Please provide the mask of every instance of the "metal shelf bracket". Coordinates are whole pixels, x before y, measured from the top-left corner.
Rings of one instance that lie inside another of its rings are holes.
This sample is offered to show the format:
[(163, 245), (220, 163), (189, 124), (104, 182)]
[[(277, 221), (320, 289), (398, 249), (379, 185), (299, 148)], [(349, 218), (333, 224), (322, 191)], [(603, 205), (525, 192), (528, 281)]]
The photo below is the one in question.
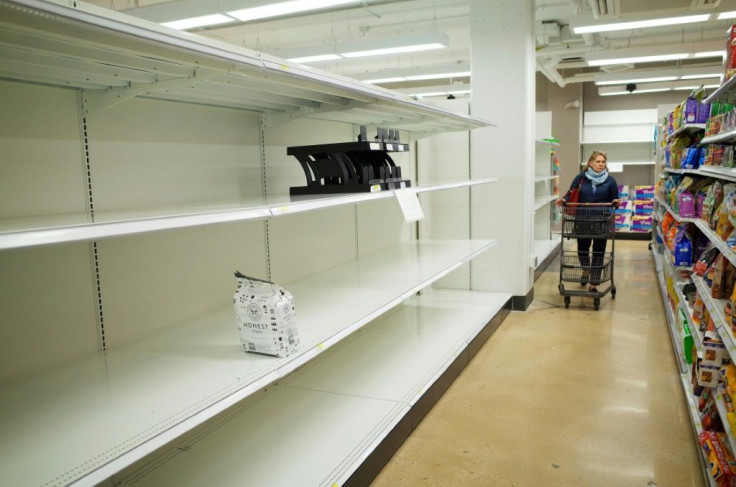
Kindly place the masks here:
[(206, 73), (198, 72), (196, 69), (191, 76), (142, 84), (132, 84), (128, 86), (101, 91), (97, 90), (82, 90), (82, 98), (85, 116), (103, 111), (126, 101), (137, 96), (142, 95), (160, 92), (173, 88), (188, 86), (206, 81), (221, 75), (222, 73), (213, 71)]

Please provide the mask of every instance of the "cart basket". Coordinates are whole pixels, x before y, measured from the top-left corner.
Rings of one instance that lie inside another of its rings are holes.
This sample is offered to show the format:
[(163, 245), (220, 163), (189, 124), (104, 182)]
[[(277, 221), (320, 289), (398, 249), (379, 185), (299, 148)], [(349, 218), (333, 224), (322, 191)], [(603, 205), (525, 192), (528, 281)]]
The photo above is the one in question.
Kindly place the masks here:
[(615, 216), (614, 205), (610, 203), (596, 204), (567, 203), (563, 208), (562, 215), (562, 236), (568, 238), (610, 238), (615, 233)]
[(611, 280), (613, 275), (613, 252), (592, 253), (590, 265), (585, 266), (581, 265), (576, 251), (562, 251), (561, 256), (561, 282), (577, 282), (581, 283), (588, 282), (592, 284), (599, 284)]

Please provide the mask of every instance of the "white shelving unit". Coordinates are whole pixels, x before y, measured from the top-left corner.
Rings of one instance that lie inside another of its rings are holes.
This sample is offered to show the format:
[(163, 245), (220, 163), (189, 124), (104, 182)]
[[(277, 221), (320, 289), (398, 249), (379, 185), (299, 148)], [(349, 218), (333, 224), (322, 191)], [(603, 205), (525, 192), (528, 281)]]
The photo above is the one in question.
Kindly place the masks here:
[[(457, 291), (442, 291), (411, 299), (361, 333), (354, 335), (265, 394), (255, 398), (221, 419), (202, 437), (195, 431), (162, 455), (163, 460), (148, 466), (143, 479), (134, 470), (121, 485), (198, 485), (210, 479), (221, 485), (236, 484), (245, 480), (248, 484), (269, 486), (298, 485), (330, 486), (343, 484), (360, 462), (372, 444), (380, 440), (388, 424), (395, 424), (404, 413), (447, 367), (504, 302), (499, 296)], [(310, 468), (299, 471), (282, 467), (294, 457), (307, 455)], [(214, 479), (204, 474), (215, 459), (218, 466)], [(252, 465), (244, 478), (240, 463), (246, 456)], [(294, 441), (284, 449), (279, 439), (284, 436), (294, 437)], [(278, 417), (279, 421), (261, 421), (265, 417)], [(274, 476), (274, 471), (286, 470), (283, 475)], [(345, 401), (355, 403), (346, 408)]]
[(551, 112), (536, 112), (535, 172), (533, 209), (534, 213), (534, 230), (532, 234), (534, 239), (532, 243), (533, 261), (536, 262), (537, 272), (544, 266), (549, 257), (559, 250), (561, 245), (560, 239), (552, 230), (555, 220), (556, 209), (553, 203), (560, 197), (559, 182), (559, 177), (553, 163), (553, 151), (559, 144), (552, 139), (552, 125)]
[[(399, 128), (404, 139), (428, 141), (447, 131), (468, 138), (467, 131), (491, 122), (417, 102), (398, 93), (76, 2), (28, 0), (0, 0), (0, 156), (0, 254), (2, 326), (0, 330), (0, 430), (7, 446), (0, 462), (1, 485), (159, 485), (198, 465), (188, 482), (267, 477), (273, 485), (343, 483), (507, 302), (510, 294), (469, 291), (469, 262), (493, 247), (494, 241), (469, 239), (470, 192), (492, 191), (494, 178), (471, 179), (466, 164), (437, 157), (422, 158), (418, 167), (427, 173), (417, 187), (413, 153), (392, 153), (406, 176), (424, 202), (448, 193), (457, 204), (449, 211), (428, 211), (426, 233), (404, 220), (395, 192), (290, 198), (287, 188), (304, 184), (304, 173), (285, 147), (354, 140), (359, 125)], [(240, 344), (232, 304), (235, 270), (279, 283), (294, 295), (301, 348), (287, 359), (245, 353)], [(207, 456), (231, 453), (234, 443), (250, 452), (223, 466), (210, 463)], [(437, 170), (454, 164), (467, 170), (450, 174)], [(191, 455), (180, 455), (182, 442), (192, 446)], [(288, 453), (288, 468), (282, 468), (278, 454)], [(330, 448), (314, 447), (317, 438)]]

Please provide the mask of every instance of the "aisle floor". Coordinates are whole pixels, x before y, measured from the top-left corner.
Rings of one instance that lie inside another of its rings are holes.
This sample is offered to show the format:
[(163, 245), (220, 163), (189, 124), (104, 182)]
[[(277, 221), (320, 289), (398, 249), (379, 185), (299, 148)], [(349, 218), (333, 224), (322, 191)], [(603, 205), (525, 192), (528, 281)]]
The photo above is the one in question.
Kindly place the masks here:
[(616, 241), (616, 264), (614, 275), (618, 293), (614, 301), (607, 295), (596, 312), (591, 299), (573, 298), (570, 308), (566, 310), (557, 288), (560, 265), (554, 261), (535, 283), (535, 300), (527, 311), (511, 313), (373, 482), (373, 487), (420, 486), (546, 486), (597, 486), (686, 487), (704, 485), (694, 436), (670, 340), (651, 255), (646, 241)]

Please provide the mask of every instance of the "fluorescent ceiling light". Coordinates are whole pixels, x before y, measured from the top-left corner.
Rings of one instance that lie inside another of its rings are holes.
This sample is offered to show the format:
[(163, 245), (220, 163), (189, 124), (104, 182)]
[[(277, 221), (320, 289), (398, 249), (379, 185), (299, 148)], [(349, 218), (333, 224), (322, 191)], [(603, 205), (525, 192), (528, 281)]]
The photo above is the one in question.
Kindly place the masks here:
[(375, 84), (380, 84), (400, 82), (407, 81), (407, 78), (403, 77), (388, 77), (390, 78), (372, 79), (362, 80), (366, 83)]
[(414, 81), (423, 80), (430, 80), (452, 78), (463, 77), (467, 77), (471, 76), (471, 71), (464, 71), (462, 72), (454, 72), (444, 73), (430, 74), (418, 75), (406, 76), (406, 79)]
[(624, 83), (643, 83), (652, 82), (669, 81), (673, 81), (677, 79), (677, 76), (661, 76), (663, 77), (639, 78), (635, 78), (623, 80), (599, 81), (595, 81), (595, 84), (600, 86), (609, 85), (614, 85)]
[(428, 97), (443, 96), (447, 96), (448, 93), (443, 91), (444, 92), (433, 92), (419, 93), (409, 95), (421, 98), (422, 97)]
[(406, 94), (407, 96), (416, 97), (443, 96), (451, 95), (465, 95), (471, 93), (471, 88), (469, 84), (465, 83), (454, 83), (452, 84), (438, 85), (400, 89), (396, 90), (400, 93)]
[(176, 29), (182, 30), (211, 25), (217, 25), (237, 21), (233, 18), (222, 14), (215, 14), (211, 15), (208, 15), (184, 19), (162, 23), (162, 25)]
[(679, 79), (688, 80), (686, 79), (708, 78), (719, 78), (721, 77), (721, 73), (708, 73), (704, 74), (700, 74), (684, 75)]
[[(447, 47), (448, 39), (446, 35), (440, 32), (433, 32), (422, 34), (382, 38), (370, 38), (340, 43), (333, 43), (295, 48), (274, 50), (268, 53), (278, 57), (302, 63), (341, 59), (345, 57), (362, 57), (409, 52)], [(381, 78), (392, 78), (398, 75), (386, 75)], [(374, 78), (376, 73), (372, 73)]]
[(701, 15), (696, 15), (665, 18), (658, 18), (647, 20), (614, 23), (593, 25), (576, 26), (572, 27), (573, 33), (578, 34), (605, 32), (645, 28), (672, 25), (691, 23), (707, 21), (711, 15), (703, 14)]
[(641, 63), (686, 59), (690, 55), (686, 53), (678, 53), (676, 54), (654, 55), (612, 59), (608, 59), (588, 60), (588, 66), (600, 66), (618, 64)]
[(717, 57), (721, 57), (725, 54), (723, 50), (718, 50), (720, 51), (714, 51), (702, 52), (694, 53), (693, 56), (695, 58), (702, 58)]
[(359, 3), (359, 0), (293, 0), (289, 1), (232, 11), (226, 13), (242, 21), (248, 21), (285, 15), (294, 13), (327, 8), (352, 3)]
[[(597, 86), (603, 86), (618, 85), (632, 83), (653, 83), (688, 79), (695, 80), (703, 80), (709, 78), (717, 78), (721, 76), (717, 73), (720, 67), (713, 65), (700, 65), (698, 66), (686, 66), (654, 68), (636, 69), (625, 71), (609, 73), (601, 72), (595, 74), (593, 80)], [(699, 81), (696, 83), (703, 83), (703, 81)]]
[(428, 50), (440, 49), (446, 47), (445, 45), (438, 43), (431, 43), (427, 44), (421, 44), (373, 49), (363, 51), (341, 52), (339, 54), (344, 57), (349, 58), (363, 57), (381, 55), (423, 51)]
[[(672, 89), (677, 90), (689, 90), (691, 91), (697, 88), (699, 88), (699, 86), (679, 86)], [(714, 84), (710, 85), (702, 85), (703, 88), (710, 89), (714, 89), (719, 87), (721, 85), (717, 84)]]
[(599, 93), (600, 96), (609, 96), (622, 95), (626, 95), (631, 94), (630, 92), (626, 91), (618, 91), (614, 92), (611, 92)]
[(341, 59), (341, 56), (334, 54), (325, 54), (321, 55), (307, 56), (304, 57), (290, 58), (287, 60), (297, 63), (305, 63), (314, 62), (327, 61)]
[(736, 18), (736, 11), (730, 11), (728, 12), (722, 12), (718, 14), (717, 19), (720, 20)]
[(658, 88), (642, 89), (638, 89), (633, 92), (633, 94), (645, 93), (660, 92), (670, 91), (673, 89), (668, 87), (663, 87), (665, 88)]

